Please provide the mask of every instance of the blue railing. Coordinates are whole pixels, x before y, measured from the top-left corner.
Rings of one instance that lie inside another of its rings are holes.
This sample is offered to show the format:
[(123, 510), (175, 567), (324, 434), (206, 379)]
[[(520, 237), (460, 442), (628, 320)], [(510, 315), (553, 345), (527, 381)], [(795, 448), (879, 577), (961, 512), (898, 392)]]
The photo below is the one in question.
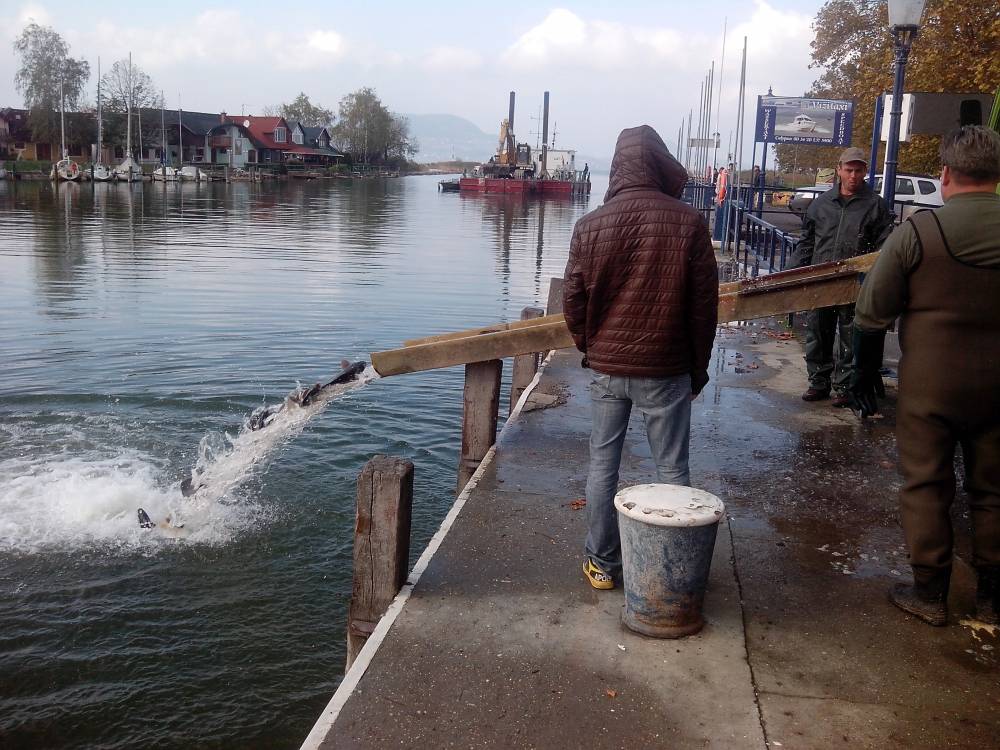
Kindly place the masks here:
[(720, 237), (724, 254), (731, 252), (741, 276), (758, 276), (763, 264), (769, 273), (784, 269), (799, 239), (797, 235), (779, 227), (763, 218), (764, 214), (762, 194), (770, 188), (754, 190), (748, 186), (743, 186), (737, 193), (736, 189), (721, 209), (715, 220), (723, 222), (722, 232), (715, 235)]
[(683, 201), (691, 205), (701, 212), (708, 221), (715, 207), (714, 203), (715, 189), (715, 185), (708, 183), (688, 182), (684, 188), (681, 197)]

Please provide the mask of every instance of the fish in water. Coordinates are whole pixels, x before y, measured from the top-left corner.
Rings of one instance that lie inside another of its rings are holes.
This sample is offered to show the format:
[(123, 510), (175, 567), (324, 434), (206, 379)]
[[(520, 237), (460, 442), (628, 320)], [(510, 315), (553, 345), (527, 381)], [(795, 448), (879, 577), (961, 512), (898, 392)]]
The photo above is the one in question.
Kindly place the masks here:
[[(305, 408), (329, 388), (357, 380), (367, 367), (365, 360), (352, 363), (345, 359), (341, 363), (341, 372), (330, 381), (324, 384), (318, 383), (308, 387), (297, 388), (290, 393), (279, 403), (258, 408), (246, 419), (246, 428), (252, 431), (258, 431), (268, 427), (285, 408)], [(197, 481), (197, 470), (181, 481), (180, 488), (183, 496), (190, 497), (204, 487), (205, 483)]]
[(170, 516), (166, 516), (163, 521), (158, 522), (154, 522), (143, 508), (139, 508), (137, 511), (138, 520), (140, 528), (147, 529), (158, 529), (163, 535), (173, 538), (178, 538), (188, 535), (183, 523), (174, 523)]
[(366, 369), (367, 363), (363, 361), (352, 363), (344, 359), (341, 363), (342, 372), (336, 377), (325, 385), (318, 383), (308, 387), (295, 389), (280, 403), (259, 408), (252, 413), (247, 421), (247, 426), (252, 432), (266, 427), (284, 408), (291, 406), (305, 407), (327, 388), (355, 380)]

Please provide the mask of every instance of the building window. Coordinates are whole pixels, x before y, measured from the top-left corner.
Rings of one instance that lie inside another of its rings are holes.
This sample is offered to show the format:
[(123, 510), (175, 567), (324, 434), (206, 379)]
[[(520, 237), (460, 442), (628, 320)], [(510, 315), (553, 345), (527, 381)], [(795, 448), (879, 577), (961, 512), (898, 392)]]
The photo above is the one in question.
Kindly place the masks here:
[(297, 144), (302, 145), (304, 141), (303, 134), (301, 130), (294, 130), (292, 138), (293, 142)]
[(276, 142), (280, 143), (284, 143), (286, 140), (286, 129), (283, 127), (277, 127), (274, 132), (274, 137)]

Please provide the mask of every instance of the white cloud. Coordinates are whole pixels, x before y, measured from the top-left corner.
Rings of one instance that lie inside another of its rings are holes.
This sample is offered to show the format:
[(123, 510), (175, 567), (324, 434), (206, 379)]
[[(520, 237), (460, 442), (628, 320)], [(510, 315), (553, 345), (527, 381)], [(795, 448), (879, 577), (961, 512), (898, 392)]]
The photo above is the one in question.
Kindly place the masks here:
[(665, 27), (649, 28), (599, 20), (585, 20), (568, 9), (555, 9), (540, 23), (523, 34), (505, 50), (502, 56), (503, 61), (514, 68), (529, 69), (560, 67), (606, 70), (633, 68), (638, 65), (665, 62), (676, 64), (685, 62), (684, 54), (687, 43), (678, 31)]
[(422, 61), (422, 65), (426, 70), (446, 72), (455, 70), (464, 71), (475, 70), (481, 68), (484, 60), (480, 54), (472, 50), (449, 46), (438, 46), (429, 51)]
[(333, 29), (314, 29), (306, 32), (272, 29), (263, 34), (249, 24), (241, 12), (227, 9), (209, 9), (188, 20), (173, 25), (161, 26), (154, 31), (146, 28), (124, 27), (103, 19), (89, 30), (67, 34), (75, 48), (102, 50), (102, 56), (114, 59), (126, 57), (131, 50), (135, 61), (152, 73), (181, 65), (205, 63), (223, 66), (238, 64), (264, 64), (280, 70), (300, 71), (322, 69), (345, 58), (350, 48), (344, 37)]
[(46, 26), (52, 25), (52, 17), (50, 12), (42, 5), (33, 3), (22, 6), (18, 13), (16, 29), (19, 30), (29, 23), (33, 21), (39, 25)]

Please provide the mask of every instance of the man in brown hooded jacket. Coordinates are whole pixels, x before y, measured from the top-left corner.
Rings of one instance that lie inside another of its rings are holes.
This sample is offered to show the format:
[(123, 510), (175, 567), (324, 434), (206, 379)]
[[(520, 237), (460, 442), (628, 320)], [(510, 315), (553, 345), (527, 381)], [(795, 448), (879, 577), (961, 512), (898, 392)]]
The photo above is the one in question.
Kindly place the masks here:
[(689, 485), (688, 452), (691, 401), (708, 382), (708, 368), (717, 322), (718, 290), (717, 266), (706, 222), (696, 210), (679, 199), (688, 176), (653, 128), (645, 125), (622, 131), (617, 142), (604, 205), (580, 219), (574, 228), (564, 286), (564, 309), (567, 325), (594, 374), (591, 389), (593, 416), (587, 486), (588, 526), (584, 574), (595, 589), (612, 589), (622, 569), (617, 517), (613, 503), (625, 434), (633, 404), (642, 414), (660, 482)]

